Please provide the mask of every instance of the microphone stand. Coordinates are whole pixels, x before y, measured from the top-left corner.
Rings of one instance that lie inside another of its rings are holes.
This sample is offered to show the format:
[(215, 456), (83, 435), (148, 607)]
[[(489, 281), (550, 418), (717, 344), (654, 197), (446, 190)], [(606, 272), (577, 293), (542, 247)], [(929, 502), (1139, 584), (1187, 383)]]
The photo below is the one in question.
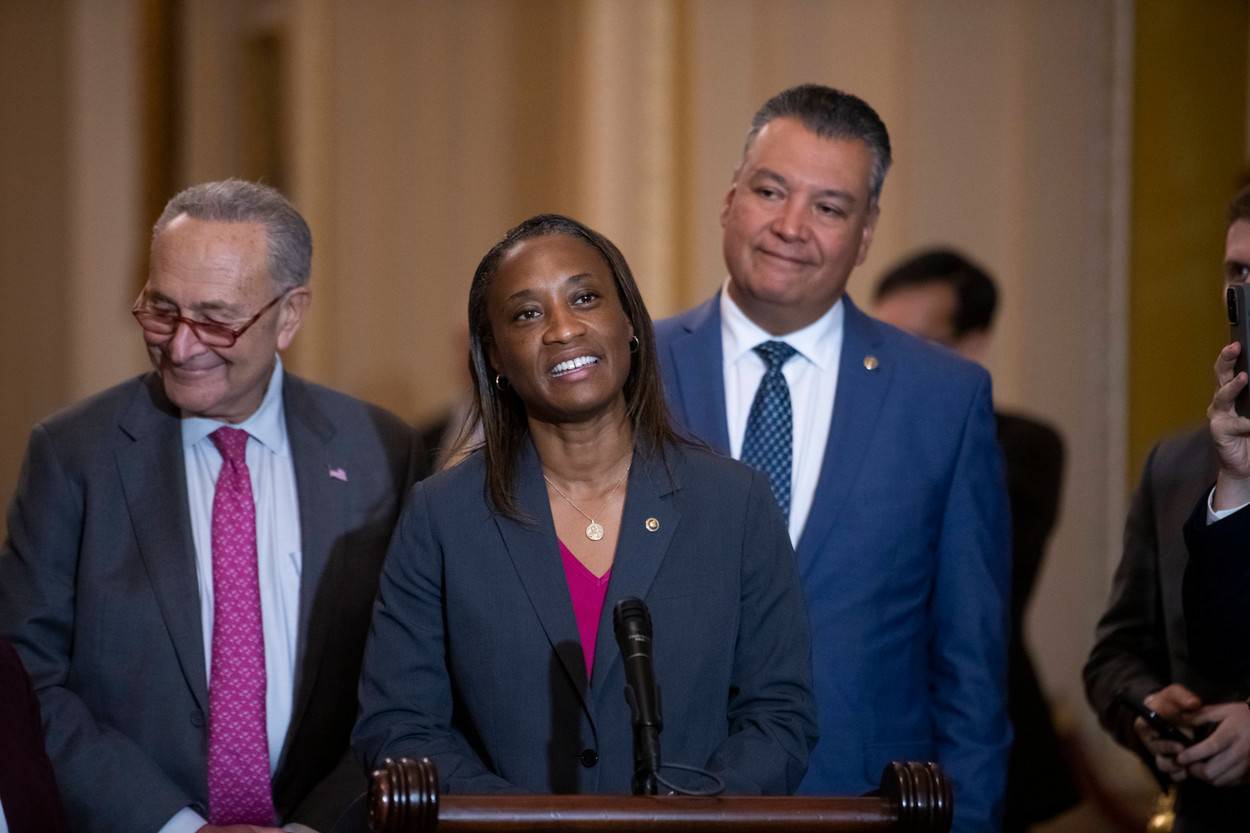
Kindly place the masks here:
[(635, 795), (657, 795), (659, 791), (657, 775), (661, 765), (660, 736), (663, 725), (659, 690), (655, 682), (652, 658), (652, 631), (649, 611), (642, 600), (630, 597), (620, 600), (614, 608), (614, 629), (624, 662), (626, 681), (624, 696), (630, 708), (633, 727), (634, 761), (633, 791)]

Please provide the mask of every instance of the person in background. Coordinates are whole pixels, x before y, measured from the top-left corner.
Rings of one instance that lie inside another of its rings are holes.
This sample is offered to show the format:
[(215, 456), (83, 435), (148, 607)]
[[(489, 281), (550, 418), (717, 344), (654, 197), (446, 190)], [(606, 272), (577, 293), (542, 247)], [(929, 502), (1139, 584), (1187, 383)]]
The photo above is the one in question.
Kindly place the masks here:
[(52, 768), (44, 747), (38, 702), (22, 663), (16, 652), (6, 640), (0, 638), (0, 749), (4, 750), (0, 757), (0, 833), (68, 833)]
[[(1009, 833), (1026, 830), (1032, 825), (1052, 818), (1080, 802), (1079, 788), (1066, 760), (1035, 670), (1024, 641), (1024, 619), (1059, 511), (1065, 454), (1061, 437), (1052, 427), (1029, 417), (995, 410), (997, 436), (1003, 452), (1012, 522), (1012, 594), (1008, 673), (1008, 708), (1015, 734), (1009, 762), (1003, 830)], [(998, 295), (993, 278), (980, 266), (954, 249), (937, 248), (920, 251), (888, 270), (876, 285), (873, 314), (882, 321), (952, 350), (971, 361), (983, 364), (992, 332)]]
[(846, 295), (848, 278), (869, 252), (891, 153), (887, 130), (874, 110), (859, 98), (828, 87), (804, 84), (775, 95), (757, 111), (721, 211), (727, 279), (716, 297), (655, 327), (668, 402), (679, 426), (718, 450), (766, 471), (795, 546), (812, 624), (813, 666), (821, 736), (800, 793), (853, 794), (873, 790), (891, 760), (937, 760), (954, 784), (954, 831), (983, 833), (999, 828), (1011, 731), (1005, 708), (1011, 553), (1007, 498), (992, 412), (990, 376), (983, 368), (868, 317)]
[(662, 761), (703, 768), (721, 778), (730, 793), (783, 794), (798, 788), (815, 736), (808, 627), (793, 552), (765, 479), (755, 471), (676, 438), (664, 405), (650, 320), (627, 263), (612, 242), (567, 216), (538, 215), (513, 228), (480, 262), (468, 295), (475, 421), (483, 428), (483, 445), (460, 462), (420, 483), (409, 497), (385, 563), (361, 676), (361, 715), (352, 740), (366, 767), (396, 757), (431, 758), (446, 792), (629, 793), (634, 775), (632, 724), (625, 697), (624, 663), (613, 635), (613, 607), (624, 598), (646, 599), (652, 621), (654, 674), (663, 702)]
[(30, 673), (43, 713), (46, 741), (71, 828), (78, 833), (180, 833), (246, 824), (268, 829), (280, 823), (328, 831), (365, 782), (346, 745), (356, 710), (355, 683), (381, 561), (406, 488), (416, 479), (423, 452), (414, 432), (393, 415), (287, 373), (278, 355), (290, 345), (309, 309), (312, 240), (306, 222), (283, 196), (268, 186), (232, 180), (192, 186), (171, 199), (153, 229), (148, 279), (131, 310), (155, 370), (113, 387), (44, 420), (34, 428), (8, 516), (8, 537), (0, 551), (0, 634), (12, 641)]
[[(1095, 642), (1084, 669), (1085, 694), (1107, 731), (1122, 745), (1136, 753), (1149, 766), (1163, 787), (1178, 783), (1174, 832), (1201, 833), (1229, 830), (1230, 818), (1244, 820), (1250, 793), (1244, 786), (1215, 786), (1185, 765), (1199, 762), (1188, 753), (1183, 764), (1177, 746), (1163, 739), (1117, 698), (1117, 694), (1141, 702), (1171, 721), (1193, 725), (1195, 716), (1210, 704), (1226, 703), (1231, 692), (1209, 678), (1210, 672), (1191, 654), (1183, 598), (1184, 579), (1190, 556), (1184, 537), (1185, 524), (1196, 504), (1206, 503), (1221, 467), (1209, 426), (1205, 425), (1160, 442), (1149, 454), (1126, 520), (1122, 557), (1114, 575), (1108, 605), (1096, 628)], [(1250, 271), (1250, 191), (1247, 187), (1232, 200), (1228, 212), (1224, 261), (1224, 286), (1245, 281)], [(1212, 747), (1194, 747), (1193, 755), (1201, 755)]]
[(456, 329), (452, 338), (453, 344), (454, 366), (448, 369), (450, 375), (457, 380), (457, 389), (450, 404), (432, 418), (415, 424), (427, 454), (428, 468), (431, 473), (456, 464), (470, 449), (482, 444), (481, 426), (470, 427), (473, 400), (471, 375), (465, 359), (468, 354), (468, 340), (467, 325), (462, 322)]

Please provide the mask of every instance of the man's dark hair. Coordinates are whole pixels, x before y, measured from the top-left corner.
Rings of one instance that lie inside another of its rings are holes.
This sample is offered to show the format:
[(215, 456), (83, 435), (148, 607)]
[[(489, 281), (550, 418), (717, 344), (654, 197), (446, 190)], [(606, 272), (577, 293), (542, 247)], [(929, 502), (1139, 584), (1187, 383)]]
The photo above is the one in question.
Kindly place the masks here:
[(264, 184), (235, 179), (197, 184), (180, 192), (168, 202), (153, 228), (152, 243), (172, 221), (185, 214), (193, 219), (233, 223), (257, 223), (266, 227), (269, 271), (272, 280), (283, 289), (307, 285), (310, 275), (312, 251), (311, 232), (303, 217), (279, 191)]
[(992, 324), (997, 305), (997, 291), (994, 281), (983, 268), (956, 250), (947, 248), (936, 248), (923, 251), (896, 265), (881, 278), (875, 290), (874, 299), (879, 302), (892, 293), (908, 288), (937, 284), (948, 284), (954, 291), (957, 300), (952, 322), (953, 336), (961, 337), (969, 333), (987, 331)]
[(529, 218), (512, 229), (488, 251), (476, 269), (469, 292), (469, 358), (474, 390), (473, 412), (463, 433), (468, 435), (479, 422), (482, 428), (488, 494), (497, 511), (519, 520), (514, 493), (516, 466), (529, 429), (524, 404), (510, 386), (496, 383), (497, 370), (489, 362), (489, 346), (493, 340), (486, 299), (503, 257), (524, 240), (551, 235), (565, 235), (582, 241), (601, 254), (612, 275), (623, 308), (638, 341), (623, 390), (629, 418), (639, 447), (662, 455), (665, 443), (680, 441), (672, 428), (664, 399), (652, 323), (631, 270), (618, 248), (608, 238), (573, 219), (559, 214), (543, 214)]
[(766, 101), (754, 115), (744, 146), (744, 158), (759, 133), (768, 123), (779, 118), (794, 118), (819, 137), (827, 139), (857, 139), (865, 143), (874, 156), (870, 184), (870, 204), (875, 205), (879, 198), (892, 158), (888, 132), (883, 122), (873, 108), (857, 96), (830, 87), (814, 84), (804, 84), (784, 90)]
[(1232, 200), (1229, 205), (1227, 213), (1227, 226), (1231, 226), (1236, 222), (1244, 220), (1250, 220), (1250, 184), (1240, 190)]

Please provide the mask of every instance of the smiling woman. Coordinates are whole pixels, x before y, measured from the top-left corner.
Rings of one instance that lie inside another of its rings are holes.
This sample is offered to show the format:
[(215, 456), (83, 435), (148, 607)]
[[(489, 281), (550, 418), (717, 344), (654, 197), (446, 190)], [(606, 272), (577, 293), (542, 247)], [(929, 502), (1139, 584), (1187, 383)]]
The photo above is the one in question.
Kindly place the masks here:
[(679, 439), (670, 426), (658, 373), (651, 323), (625, 259), (609, 240), (566, 216), (539, 215), (514, 228), (482, 258), (469, 292), (470, 362), (475, 385), (475, 416), (485, 441), (458, 465), (415, 487), (388, 554), (361, 680), (361, 714), (353, 742), (368, 767), (390, 757), (429, 757), (437, 763), (444, 791), (628, 792), (634, 775), (630, 717), (624, 697), (624, 666), (610, 634), (612, 607), (623, 597), (646, 598), (654, 625), (654, 663), (665, 706), (663, 746), (667, 760), (714, 771), (733, 793), (785, 793), (796, 789), (815, 740), (807, 622), (788, 534), (762, 474)]

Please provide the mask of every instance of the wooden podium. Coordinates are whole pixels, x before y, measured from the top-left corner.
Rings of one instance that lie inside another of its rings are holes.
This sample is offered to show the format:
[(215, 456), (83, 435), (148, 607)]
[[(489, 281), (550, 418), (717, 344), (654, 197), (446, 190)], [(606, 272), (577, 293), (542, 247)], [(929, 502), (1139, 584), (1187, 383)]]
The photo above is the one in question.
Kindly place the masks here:
[(788, 833), (844, 833), (848, 831), (906, 831), (910, 833), (947, 833), (951, 825), (953, 801), (950, 783), (936, 763), (894, 762), (884, 769), (879, 793), (860, 797), (714, 797), (589, 795), (439, 795), (436, 768), (428, 759), (406, 759), (390, 760), (372, 774), (368, 798), (369, 825), (373, 833), (625, 833), (745, 833), (749, 831)]

